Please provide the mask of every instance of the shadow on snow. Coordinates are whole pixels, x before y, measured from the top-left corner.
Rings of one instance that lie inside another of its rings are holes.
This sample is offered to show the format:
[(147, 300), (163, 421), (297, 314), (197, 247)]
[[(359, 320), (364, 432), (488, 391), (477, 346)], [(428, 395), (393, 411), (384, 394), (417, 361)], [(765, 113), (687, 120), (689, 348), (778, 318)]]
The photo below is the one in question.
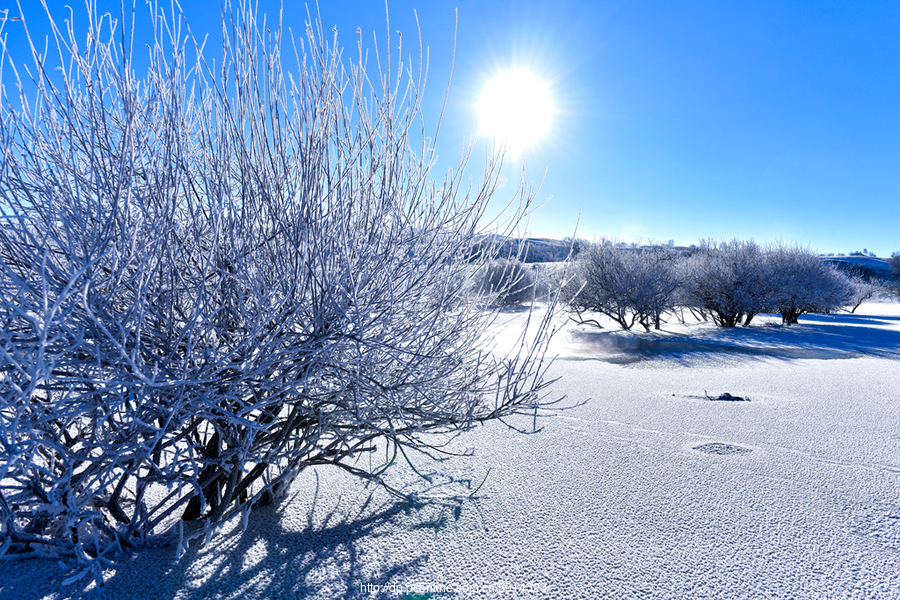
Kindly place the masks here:
[(845, 314), (834, 314), (801, 316), (800, 324), (787, 327), (778, 325), (754, 325), (750, 327), (720, 328), (701, 323), (690, 336), (663, 332), (613, 331), (574, 331), (570, 334), (576, 349), (575, 359), (594, 359), (617, 364), (628, 364), (657, 359), (688, 363), (700, 359), (713, 360), (734, 357), (769, 357), (788, 360), (809, 358), (820, 359), (850, 358), (861, 356), (900, 358), (900, 331), (885, 328), (900, 322), (900, 317)]
[[(286, 512), (297, 513), (284, 502), (280, 507), (266, 507), (255, 510), (246, 528), (220, 534), (211, 545), (203, 548), (197, 539), (181, 559), (176, 562), (174, 546), (138, 550), (118, 556), (113, 567), (106, 570), (104, 586), (98, 589), (88, 578), (69, 586), (60, 585), (66, 575), (52, 559), (30, 559), (0, 563), (0, 597), (65, 599), (74, 598), (94, 600), (144, 598), (167, 600), (178, 598), (286, 598), (299, 599), (308, 597), (385, 599), (398, 597), (389, 588), (392, 583), (418, 570), (429, 559), (426, 554), (415, 557), (400, 557), (390, 562), (365, 560), (364, 556), (371, 541), (388, 534), (401, 513), (409, 513), (409, 505), (391, 500), (373, 508), (371, 496), (350, 515), (338, 516), (339, 505), (314, 525), (314, 506), (309, 512), (307, 525), (301, 529), (284, 527)], [(366, 584), (377, 585), (383, 591), (375, 592)]]

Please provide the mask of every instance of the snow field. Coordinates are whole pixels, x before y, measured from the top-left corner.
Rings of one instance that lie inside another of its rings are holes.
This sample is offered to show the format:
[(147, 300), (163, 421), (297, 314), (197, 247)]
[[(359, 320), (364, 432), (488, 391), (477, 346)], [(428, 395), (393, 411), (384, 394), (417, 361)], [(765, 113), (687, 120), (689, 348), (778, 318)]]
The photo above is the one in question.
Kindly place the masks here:
[[(540, 421), (542, 432), (526, 436), (493, 422), (452, 441), (450, 450), (475, 449), (475, 455), (438, 462), (411, 456), (420, 472), (432, 474), (432, 484), (422, 481), (403, 463), (388, 474), (391, 484), (419, 494), (419, 502), (402, 501), (333, 469), (306, 470), (295, 484), (291, 501), (260, 510), (244, 532), (236, 521), (216, 548), (192, 548), (181, 562), (173, 563), (174, 548), (158, 548), (122, 558), (103, 589), (86, 592), (58, 586), (63, 575), (52, 561), (0, 562), (0, 598), (403, 598), (405, 594), (431, 594), (431, 598), (891, 598), (900, 596), (900, 374), (895, 353), (900, 352), (900, 317), (897, 304), (866, 304), (855, 314), (801, 320), (801, 326), (739, 330), (733, 334), (699, 325), (673, 326), (650, 336), (600, 330), (595, 336), (624, 337), (636, 344), (603, 352), (566, 326), (553, 345), (561, 355), (551, 372), (562, 377), (552, 391), (587, 404)], [(706, 346), (647, 352), (637, 341), (688, 337)], [(763, 339), (783, 351), (771, 356), (734, 351), (734, 345), (755, 345)], [(722, 455), (695, 449), (715, 442), (750, 452)], [(792, 358), (787, 349), (815, 349), (832, 358)], [(725, 391), (750, 402), (709, 401)], [(868, 340), (873, 352), (866, 354), (858, 340)], [(512, 424), (528, 429), (530, 418)], [(640, 360), (617, 360), (630, 353)]]

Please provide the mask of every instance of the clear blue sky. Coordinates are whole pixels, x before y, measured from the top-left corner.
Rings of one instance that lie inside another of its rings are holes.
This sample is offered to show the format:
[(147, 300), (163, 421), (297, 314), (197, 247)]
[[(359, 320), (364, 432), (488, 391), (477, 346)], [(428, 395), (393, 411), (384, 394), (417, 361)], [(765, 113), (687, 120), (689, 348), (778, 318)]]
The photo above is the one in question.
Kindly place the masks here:
[[(455, 69), (439, 148), (442, 169), (456, 163), (464, 138), (474, 132), (478, 95), (491, 76), (509, 68), (526, 68), (550, 84), (557, 111), (545, 140), (524, 153), (530, 176), (538, 180), (547, 171), (540, 198), (552, 197), (530, 220), (532, 235), (556, 237), (572, 235), (580, 212), (579, 238), (603, 235), (628, 240), (673, 240), (680, 245), (695, 243), (700, 237), (798, 241), (824, 252), (848, 252), (866, 248), (882, 257), (900, 249), (900, 2), (701, 1), (645, 2), (570, 0), (391, 0), (391, 31), (402, 30), (407, 48), (417, 39), (413, 9), (418, 11), (424, 41), (431, 55), (426, 117), (435, 122), (450, 66), (456, 8), (459, 20)], [(325, 27), (337, 26), (341, 41), (354, 53), (359, 26), (370, 44), (373, 30), (383, 40), (385, 33), (384, 4), (377, 0), (319, 0)], [(193, 30), (216, 30), (220, 2), (184, 2)], [(303, 3), (285, 1), (285, 23), (300, 31), (306, 14)], [(260, 0), (260, 10), (275, 16), (279, 2)], [(36, 6), (25, 16), (34, 24), (41, 17)], [(53, 1), (50, 9), (64, 16), (63, 2)], [(100, 4), (118, 13), (117, 0)], [(82, 4), (72, 1), (79, 17)]]

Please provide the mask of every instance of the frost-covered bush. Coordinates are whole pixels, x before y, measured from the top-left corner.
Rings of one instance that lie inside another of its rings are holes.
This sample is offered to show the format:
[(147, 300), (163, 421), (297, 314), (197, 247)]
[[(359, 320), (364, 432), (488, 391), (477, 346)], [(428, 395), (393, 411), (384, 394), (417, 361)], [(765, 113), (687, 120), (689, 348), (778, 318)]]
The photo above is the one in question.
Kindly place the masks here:
[[(29, 85), (15, 84), (27, 71), (5, 64), (0, 119), (0, 203), (4, 223), (0, 238), (0, 552), (75, 556), (84, 567), (74, 578), (93, 572), (116, 550), (186, 536), (183, 520), (202, 519), (203, 530), (282, 496), (294, 476), (308, 465), (335, 465), (362, 477), (377, 479), (398, 454), (424, 446), (426, 432), (460, 432), (481, 421), (523, 412), (534, 414), (547, 403), (544, 355), (552, 309), (535, 335), (501, 357), (483, 351), (496, 312), (468, 297), (482, 266), (463, 259), (498, 180), (499, 156), (489, 158), (483, 182), (461, 195), (462, 167), (437, 183), (432, 177), (433, 148), (420, 131), (422, 77), (406, 64), (361, 66), (366, 56), (346, 65), (337, 44), (314, 25), (307, 26), (306, 40), (282, 58), (282, 28), (262, 29), (251, 11), (237, 10), (224, 34), (223, 57), (208, 63), (176, 14), (152, 13), (155, 34), (147, 75), (136, 77), (127, 33), (120, 38), (109, 15), (92, 21), (88, 37), (57, 29), (58, 52), (34, 54)], [(13, 89), (36, 91), (31, 96), (6, 96)]]
[(685, 268), (684, 294), (682, 301), (709, 314), (717, 325), (723, 327), (733, 327), (742, 321), (746, 327), (755, 315), (767, 311), (772, 303), (773, 284), (765, 251), (753, 241), (733, 240), (729, 242), (702, 240), (699, 249), (689, 258)]
[(481, 281), (479, 285), (479, 295), (486, 297), (503, 306), (510, 306), (530, 302), (535, 299), (535, 276), (532, 269), (515, 258), (493, 260), (483, 266)]
[(850, 302), (852, 297), (852, 289), (849, 279), (808, 249), (797, 246), (783, 245), (775, 245), (767, 254), (768, 270), (773, 286), (772, 308), (780, 313), (784, 324), (789, 325), (798, 323), (799, 316), (808, 313), (828, 312), (839, 309)]
[(639, 322), (648, 332), (652, 323), (658, 330), (662, 319), (662, 314), (672, 309), (679, 284), (674, 254), (664, 248), (618, 247), (606, 239), (581, 251), (576, 260), (576, 274), (569, 286), (571, 299), (569, 307), (578, 322), (600, 325), (586, 314), (591, 312), (600, 313), (611, 318), (627, 331)]
[(886, 286), (879, 283), (872, 282), (858, 275), (852, 275), (848, 277), (849, 289), (849, 295), (847, 301), (851, 313), (855, 313), (855, 311), (863, 302), (872, 298), (882, 292), (887, 290)]

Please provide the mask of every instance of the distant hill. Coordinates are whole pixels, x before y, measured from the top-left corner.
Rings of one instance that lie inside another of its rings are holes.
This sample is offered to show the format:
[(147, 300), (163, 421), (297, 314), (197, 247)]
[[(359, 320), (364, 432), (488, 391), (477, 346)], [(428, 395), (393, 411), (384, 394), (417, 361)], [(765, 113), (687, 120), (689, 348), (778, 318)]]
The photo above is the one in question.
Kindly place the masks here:
[(838, 255), (836, 256), (823, 256), (822, 258), (827, 262), (833, 263), (839, 267), (864, 267), (879, 270), (890, 271), (891, 268), (887, 259), (864, 256), (854, 256)]
[(557, 262), (564, 261), (569, 255), (572, 248), (571, 241), (542, 238), (505, 238), (495, 234), (480, 237), (471, 250), (473, 255), (486, 251), (495, 254), (499, 257), (514, 257), (521, 254), (525, 263), (546, 262)]
[(836, 256), (822, 256), (821, 258), (826, 262), (834, 266), (838, 269), (850, 275), (856, 275), (868, 280), (881, 281), (891, 276), (891, 269), (890, 265), (886, 259), (866, 256), (851, 256), (840, 255)]

